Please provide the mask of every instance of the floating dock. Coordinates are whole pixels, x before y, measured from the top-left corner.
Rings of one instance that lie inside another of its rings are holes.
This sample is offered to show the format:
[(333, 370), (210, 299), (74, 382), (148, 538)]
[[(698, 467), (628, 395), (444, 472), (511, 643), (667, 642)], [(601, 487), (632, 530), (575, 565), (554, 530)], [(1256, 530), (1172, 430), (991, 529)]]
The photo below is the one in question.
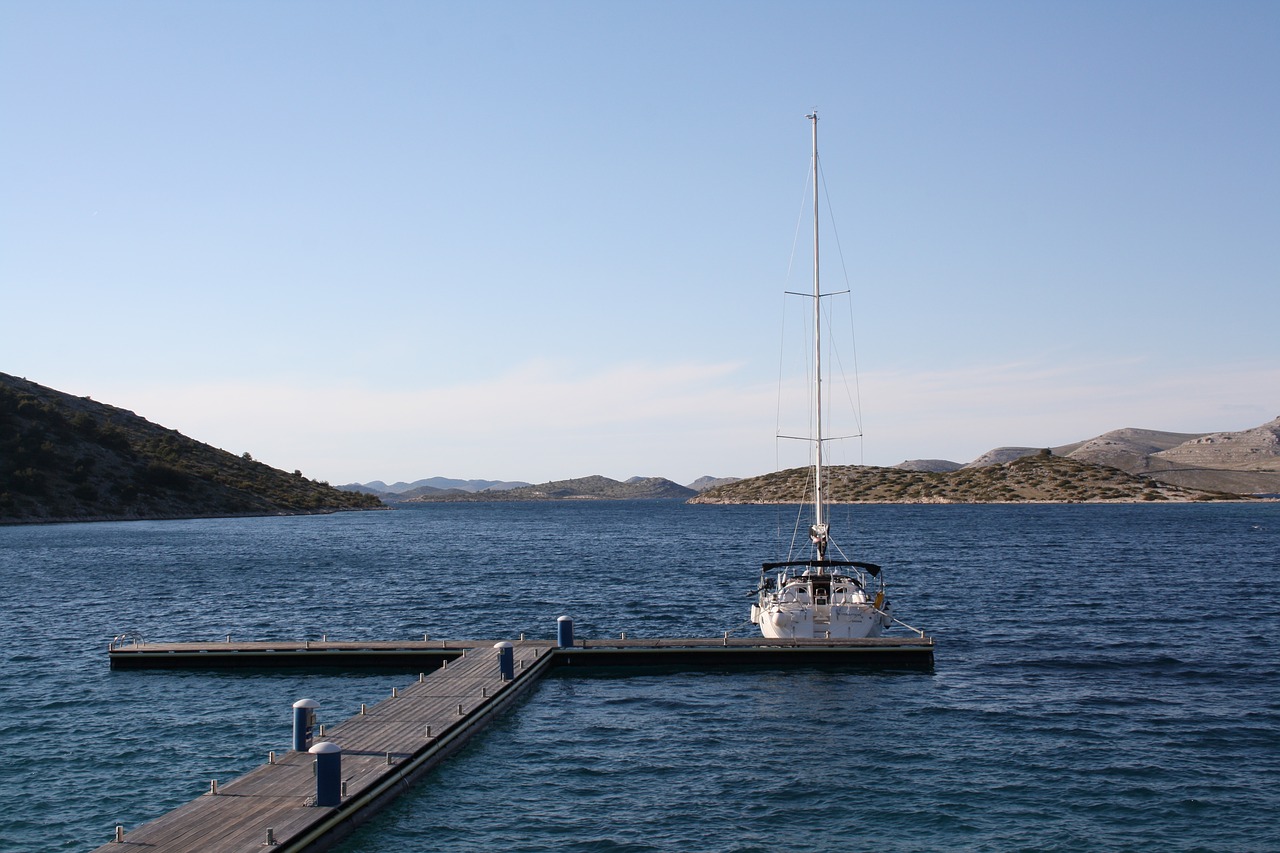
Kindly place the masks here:
[(263, 849), (282, 851), (322, 850), (335, 843), (456, 749), (532, 686), (554, 658), (546, 649), (530, 645), (513, 650), (514, 676), (508, 679), (500, 672), (497, 649), (474, 649), (405, 687), (394, 690), (392, 695), (316, 737), (341, 748), (341, 796), (337, 806), (317, 805), (316, 754), (291, 750), (227, 784), (212, 783), (210, 792), (132, 831), (117, 830), (117, 839), (97, 849), (106, 853), (140, 850), (176, 853), (226, 853)]
[[(687, 667), (806, 665), (829, 665), (859, 668), (930, 669), (933, 665), (933, 639), (926, 637), (888, 637), (836, 640), (821, 639), (695, 638), (627, 639), (578, 639), (563, 648), (551, 640), (513, 640), (516, 649), (541, 649), (554, 653), (553, 666), (664, 666)], [(496, 641), (444, 641), (438, 640), (355, 642), (327, 641), (239, 641), (156, 643), (117, 638), (108, 649), (112, 669), (156, 669), (330, 667), (353, 668), (382, 667), (431, 670), (472, 650), (492, 648)]]
[(211, 783), (210, 792), (136, 829), (117, 828), (117, 837), (95, 853), (122, 853), (129, 850), (181, 853), (223, 853), (264, 849), (292, 853), (327, 849), (397, 796), (533, 687), (553, 667), (631, 667), (696, 668), (806, 666), (918, 670), (932, 670), (934, 642), (929, 637), (877, 638), (856, 640), (723, 638), (706, 639), (625, 639), (485, 641), (317, 642), (148, 643), (119, 637), (109, 646), (110, 664), (115, 669), (283, 667), (422, 667), (419, 679), (338, 725), (321, 728), (311, 752), (340, 754), (341, 792), (329, 796), (335, 804), (323, 804), (321, 763), (337, 756), (294, 750), (268, 757), (268, 763), (225, 784)]
[[(114, 669), (160, 669), (330, 667), (354, 668), (383, 667), (433, 669), (462, 656), (468, 650), (493, 647), (495, 641), (376, 641), (372, 642), (316, 641), (244, 641), (196, 642), (152, 643), (129, 637), (118, 637), (109, 645), (110, 666)], [(555, 643), (532, 644), (550, 649)]]

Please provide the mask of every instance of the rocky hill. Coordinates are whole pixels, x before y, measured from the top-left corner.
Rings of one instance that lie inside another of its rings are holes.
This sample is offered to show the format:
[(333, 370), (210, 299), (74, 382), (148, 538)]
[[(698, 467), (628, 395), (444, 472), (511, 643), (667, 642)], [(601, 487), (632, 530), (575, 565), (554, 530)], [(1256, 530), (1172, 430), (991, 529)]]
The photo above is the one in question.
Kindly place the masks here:
[[(835, 466), (828, 469), (827, 496), (831, 503), (885, 502), (910, 503), (1063, 502), (1198, 501), (1236, 499), (1237, 495), (1183, 488), (1068, 457), (1052, 455), (1046, 450), (1007, 462), (981, 467), (937, 472), (863, 466)], [(811, 469), (802, 467), (751, 478), (703, 492), (690, 503), (732, 504), (745, 503), (798, 503), (808, 500), (812, 488)]]
[[(628, 499), (639, 493), (640, 497), (677, 498), (687, 496), (678, 489), (686, 488), (690, 495), (718, 485), (734, 482), (739, 478), (717, 478), (705, 476), (684, 487), (663, 478), (633, 477), (620, 484), (604, 477), (559, 481), (538, 486), (522, 481), (460, 480), (437, 477), (389, 486), (381, 481), (347, 484), (337, 488), (375, 495), (387, 503), (466, 500), (468, 494), (482, 493), (474, 500), (483, 501), (504, 500), (561, 499), (557, 497), (530, 498), (534, 492), (558, 492), (568, 489), (571, 497), (599, 497), (609, 499)], [(514, 496), (491, 493), (508, 492), (518, 489), (527, 489)]]
[(237, 455), (206, 445), (119, 408), (64, 393), (0, 372), (0, 523), (316, 513), (382, 507), (378, 498), (339, 490), (303, 477), (299, 471), (290, 474), (255, 461), (247, 454)]
[(936, 473), (954, 471), (966, 466), (960, 463), (935, 459), (920, 459), (918, 460), (907, 460), (893, 467), (901, 470)]
[(1109, 432), (1066, 448), (1054, 449), (1057, 453), (1097, 464), (1108, 465), (1133, 473), (1145, 470), (1144, 460), (1148, 457), (1199, 437), (1199, 435), (1132, 428), (1124, 428)]
[(1190, 487), (1228, 489), (1244, 493), (1280, 494), (1280, 417), (1250, 430), (1201, 435), (1165, 450), (1154, 453), (1144, 460), (1142, 470), (1153, 478)]
[(694, 490), (679, 485), (662, 477), (636, 478), (623, 482), (597, 475), (589, 477), (550, 482), (538, 485), (501, 490), (484, 490), (477, 492), (457, 492), (419, 495), (405, 502), (480, 502), (506, 501), (607, 500), (687, 499), (697, 494)]
[(687, 486), (697, 492), (702, 492), (715, 487), (738, 481), (741, 478), (733, 477), (726, 477), (718, 478), (708, 475), (699, 478)]
[(336, 487), (345, 491), (356, 491), (374, 495), (388, 502), (392, 502), (412, 498), (418, 495), (445, 492), (475, 492), (485, 490), (502, 490), (532, 485), (526, 482), (473, 479), (465, 480), (441, 477), (434, 477), (415, 481), (411, 483), (399, 482), (389, 485), (382, 481), (377, 480), (366, 483), (352, 483)]
[[(1280, 495), (1280, 417), (1259, 427), (1237, 432), (1191, 434), (1132, 428), (1117, 429), (1087, 440), (1050, 448), (1051, 454), (1119, 469), (1125, 472), (1192, 489), (1253, 495)], [(941, 460), (909, 460), (894, 467), (904, 470), (937, 472), (962, 468), (971, 469), (1003, 464), (1021, 458), (1042, 453), (1044, 448), (1020, 447), (998, 447), (965, 465)]]

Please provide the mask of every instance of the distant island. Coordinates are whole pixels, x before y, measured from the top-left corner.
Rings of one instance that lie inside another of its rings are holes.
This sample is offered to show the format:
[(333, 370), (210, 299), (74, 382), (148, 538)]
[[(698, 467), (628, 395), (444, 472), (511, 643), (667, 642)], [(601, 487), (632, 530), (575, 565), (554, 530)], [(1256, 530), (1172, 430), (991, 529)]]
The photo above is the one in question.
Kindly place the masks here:
[[(1117, 429), (1089, 439), (1047, 449), (1050, 454), (1116, 469), (1138, 476), (1190, 489), (1250, 495), (1274, 495), (1280, 492), (1280, 417), (1259, 426), (1242, 431), (1187, 434), (1135, 428)], [(902, 463), (895, 467), (913, 470), (940, 471), (978, 468), (1005, 463), (1042, 452), (1041, 448), (1019, 447), (997, 447), (965, 465), (937, 460), (916, 460)]]
[[(828, 469), (827, 496), (832, 503), (880, 502), (925, 503), (1205, 501), (1280, 497), (1280, 417), (1254, 428), (1237, 432), (1187, 434), (1128, 428), (1112, 431), (1095, 438), (1053, 448), (999, 447), (964, 465), (946, 460), (909, 460), (893, 467), (835, 466)], [(808, 468), (795, 468), (709, 489), (692, 499), (692, 503), (791, 503), (801, 501), (811, 487)]]
[(504, 489), (499, 491), (491, 489), (469, 493), (448, 493), (420, 495), (410, 500), (418, 502), (443, 501), (483, 501), (608, 500), (642, 500), (665, 499), (687, 500), (697, 495), (697, 491), (663, 478), (653, 477), (644, 478), (636, 477), (623, 482), (597, 475), (587, 477)]
[[(1115, 430), (1090, 439), (1052, 448), (998, 447), (965, 464), (946, 460), (907, 460), (893, 467), (829, 466), (828, 500), (838, 503), (871, 502), (919, 503), (1204, 501), (1273, 498), (1280, 495), (1280, 422), (1279, 418), (1255, 428), (1238, 432), (1188, 434), (1129, 428)], [(387, 487), (385, 483), (349, 484), (339, 488), (369, 492), (390, 503), (502, 501), (506, 500), (687, 499), (689, 503), (749, 504), (794, 503), (807, 499), (809, 470), (807, 466), (744, 479), (703, 477), (685, 487), (661, 478), (635, 478), (622, 482), (598, 476), (533, 485), (521, 482), (435, 478)]]
[[(600, 500), (687, 500), (699, 494), (697, 489), (680, 485), (660, 477), (634, 477), (624, 482), (597, 475), (534, 485), (520, 482), (472, 480), (465, 481), (434, 478), (388, 487), (381, 483), (343, 485), (340, 489), (367, 492), (390, 504), (462, 502)], [(387, 490), (373, 491), (378, 484)]]
[(121, 409), (59, 392), (26, 380), (0, 373), (0, 523), (304, 514), (384, 507), (376, 497), (345, 491), (303, 477), (300, 471), (287, 473), (253, 460), (248, 453), (238, 455), (214, 448)]
[[(937, 503), (1214, 501), (1245, 499), (1239, 494), (1181, 487), (1107, 466), (1055, 455), (1048, 448), (1010, 461), (942, 471), (866, 466), (828, 466), (825, 497), (832, 503)], [(402, 497), (384, 493), (382, 500), (394, 504), (523, 501), (612, 500), (680, 500), (693, 504), (784, 504), (808, 501), (813, 487), (811, 468), (803, 467), (717, 484), (700, 492), (661, 478), (634, 478), (625, 482), (597, 476), (510, 488), (407, 490)]]
[[(439, 477), (390, 485), (380, 481), (333, 486), (210, 446), (120, 409), (0, 373), (0, 524), (66, 521), (145, 519), (322, 513), (421, 503), (519, 501), (668, 500), (702, 504), (796, 503), (808, 499), (808, 467), (745, 478), (704, 476), (686, 486), (652, 475), (620, 481), (599, 475), (537, 484), (506, 480), (461, 480)], [(1280, 498), (1280, 417), (1255, 428), (1237, 432), (1189, 434), (1127, 428), (1056, 448), (999, 447), (966, 464), (937, 459), (909, 460), (892, 467), (836, 466), (828, 468), (827, 496), (833, 502), (933, 503), (1206, 501)]]
[(706, 475), (686, 486), (658, 477), (632, 477), (624, 482), (594, 474), (594, 476), (549, 482), (536, 485), (520, 481), (466, 480), (437, 477), (388, 485), (380, 481), (341, 485), (340, 489), (364, 492), (375, 496), (387, 503), (527, 501), (560, 500), (619, 500), (688, 499), (711, 487), (736, 482), (738, 478), (714, 478)]
[[(1200, 501), (1242, 499), (1239, 495), (1205, 490), (1187, 489), (1113, 468), (1054, 455), (1048, 449), (999, 464), (940, 472), (865, 466), (832, 466), (826, 469), (826, 497), (830, 503), (954, 503)], [(691, 499), (690, 503), (715, 504), (757, 504), (798, 503), (807, 498), (813, 487), (810, 468), (795, 468), (714, 488)]]

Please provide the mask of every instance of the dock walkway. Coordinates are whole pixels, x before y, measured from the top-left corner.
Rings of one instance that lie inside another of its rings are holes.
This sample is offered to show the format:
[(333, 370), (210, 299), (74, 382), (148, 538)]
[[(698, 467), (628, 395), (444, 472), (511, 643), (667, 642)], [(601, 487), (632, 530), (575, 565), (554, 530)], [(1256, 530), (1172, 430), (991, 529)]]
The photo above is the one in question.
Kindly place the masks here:
[(108, 649), (113, 669), (165, 668), (363, 666), (421, 666), (426, 675), (341, 723), (323, 730), (317, 739), (341, 747), (341, 774), (345, 787), (339, 806), (316, 806), (315, 755), (292, 751), (250, 772), (99, 848), (95, 853), (123, 853), (130, 850), (176, 853), (244, 853), (266, 849), (291, 852), (323, 850), (334, 844), (461, 745), (530, 688), (552, 667), (610, 667), (719, 668), (747, 666), (824, 666), (931, 671), (935, 641), (927, 637), (888, 637), (846, 640), (733, 638), (581, 639), (565, 645), (541, 639), (512, 642), (514, 679), (503, 680), (494, 641), (284, 642), (145, 643), (134, 638), (117, 638)]
[(237, 853), (254, 850), (298, 851), (324, 848), (334, 843), (458, 747), (536, 682), (553, 657), (545, 648), (529, 645), (514, 649), (515, 679), (503, 681), (495, 648), (471, 650), (359, 714), (326, 729), (322, 739), (341, 746), (342, 775), (346, 791), (340, 805), (331, 808), (307, 804), (317, 794), (311, 753), (291, 751), (193, 801), (97, 849), (103, 853), (144, 850), (172, 853)]
[[(553, 640), (514, 640), (516, 649), (536, 648), (555, 653), (557, 665), (626, 666), (649, 665), (705, 666), (812, 664), (922, 669), (933, 665), (933, 639), (925, 637), (888, 637), (853, 639), (773, 639), (730, 637), (696, 638), (578, 638), (571, 648), (559, 648)], [(466, 650), (491, 649), (495, 641), (249, 641), (152, 643), (131, 638), (114, 640), (109, 649), (110, 666), (115, 669), (179, 669), (265, 667), (413, 667), (428, 671), (462, 656)]]

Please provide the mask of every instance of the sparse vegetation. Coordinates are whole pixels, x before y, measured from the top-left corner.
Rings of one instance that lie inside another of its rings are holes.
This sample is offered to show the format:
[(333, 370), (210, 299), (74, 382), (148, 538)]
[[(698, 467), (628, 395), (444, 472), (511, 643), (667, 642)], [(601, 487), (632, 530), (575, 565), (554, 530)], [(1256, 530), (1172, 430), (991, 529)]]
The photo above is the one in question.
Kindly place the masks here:
[[(998, 502), (1175, 501), (1241, 499), (1238, 495), (1186, 489), (1131, 475), (1117, 469), (1042, 452), (1002, 464), (937, 473), (864, 466), (840, 466), (827, 469), (826, 495), (831, 503), (885, 502), (904, 503), (979, 503)], [(768, 474), (713, 488), (692, 499), (690, 503), (798, 503), (808, 499), (812, 488), (812, 470), (806, 467)]]
[(254, 461), (247, 453), (241, 456), (213, 448), (120, 409), (59, 392), (0, 373), (0, 523), (93, 519), (158, 518), (302, 513), (379, 507), (382, 502), (369, 495), (341, 491)]

